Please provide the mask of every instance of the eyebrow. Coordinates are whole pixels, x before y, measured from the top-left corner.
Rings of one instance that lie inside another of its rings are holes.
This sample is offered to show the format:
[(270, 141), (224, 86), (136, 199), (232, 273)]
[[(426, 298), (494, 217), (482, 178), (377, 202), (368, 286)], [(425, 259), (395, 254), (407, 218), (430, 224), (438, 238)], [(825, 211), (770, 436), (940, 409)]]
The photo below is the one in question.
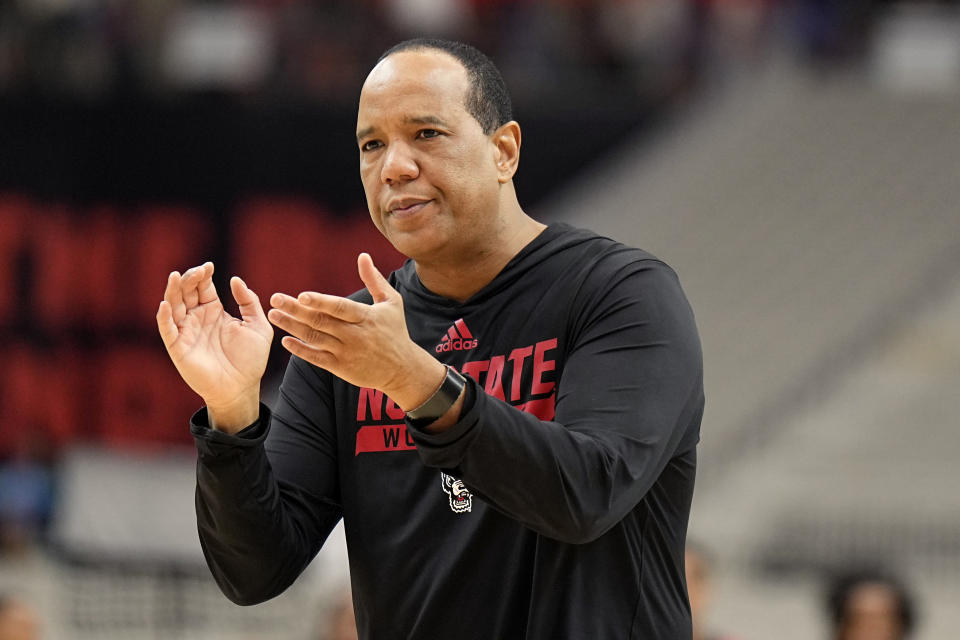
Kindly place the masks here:
[[(409, 116), (404, 119), (404, 124), (432, 124), (447, 127), (451, 126), (447, 122), (437, 116), (429, 115), (422, 116)], [(376, 127), (371, 126), (360, 130), (357, 133), (357, 139), (358, 141), (368, 136), (376, 131)]]

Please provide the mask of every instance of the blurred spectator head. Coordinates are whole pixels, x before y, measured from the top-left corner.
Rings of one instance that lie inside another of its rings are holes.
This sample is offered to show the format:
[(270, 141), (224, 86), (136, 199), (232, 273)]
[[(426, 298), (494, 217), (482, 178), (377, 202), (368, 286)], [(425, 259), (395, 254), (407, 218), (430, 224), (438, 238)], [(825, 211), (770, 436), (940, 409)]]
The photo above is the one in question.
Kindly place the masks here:
[(833, 640), (902, 640), (909, 637), (915, 625), (915, 612), (913, 598), (904, 584), (898, 579), (884, 571), (870, 568), (861, 568), (838, 573), (830, 582), (827, 594), (827, 607), (831, 623)]
[(38, 617), (32, 607), (17, 599), (0, 594), (0, 640), (38, 640), (40, 636), (40, 626)]

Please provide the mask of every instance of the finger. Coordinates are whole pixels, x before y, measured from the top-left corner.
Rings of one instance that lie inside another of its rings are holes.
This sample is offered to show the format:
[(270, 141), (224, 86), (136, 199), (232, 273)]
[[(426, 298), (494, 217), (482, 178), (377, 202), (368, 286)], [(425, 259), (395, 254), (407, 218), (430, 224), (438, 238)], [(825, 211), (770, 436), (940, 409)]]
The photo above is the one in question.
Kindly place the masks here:
[(305, 323), (290, 315), (278, 309), (271, 309), (268, 314), (269, 321), (274, 325), (305, 343), (325, 349), (334, 349), (343, 343), (336, 335), (327, 331), (320, 330), (309, 324)]
[(186, 309), (189, 310), (195, 307), (199, 304), (199, 295), (198, 286), (201, 280), (203, 272), (203, 265), (189, 268), (183, 275), (181, 279), (181, 287), (183, 299)]
[(169, 274), (163, 300), (170, 304), (173, 321), (178, 325), (184, 319), (186, 312), (185, 305), (182, 294), (182, 278), (180, 272), (174, 271)]
[(335, 369), (337, 368), (338, 360), (334, 354), (323, 349), (305, 343), (291, 336), (286, 336), (281, 339), (281, 345), (289, 352), (293, 355), (301, 358), (310, 363), (330, 371), (336, 375)]
[(216, 301), (218, 297), (215, 286), (213, 282), (214, 264), (211, 262), (206, 262), (200, 268), (199, 282), (197, 286), (199, 303), (204, 304)]
[(172, 305), (165, 300), (160, 303), (156, 317), (159, 331), (165, 347), (169, 350), (176, 341), (179, 336), (179, 329), (173, 317)]
[(303, 292), (296, 298), (280, 293), (274, 294), (271, 298), (271, 305), (288, 313), (309, 324), (320, 327), (326, 322), (334, 319), (349, 323), (357, 323), (365, 319), (369, 311), (369, 305), (353, 301), (346, 298), (313, 292)]
[(182, 286), (185, 308), (190, 309), (198, 305), (217, 300), (217, 293), (212, 280), (213, 268), (213, 262), (207, 262), (189, 269), (182, 275)]
[[(304, 324), (316, 328), (321, 328), (329, 318), (325, 318), (323, 313), (317, 309), (310, 308), (299, 302), (299, 300), (283, 293), (276, 293), (271, 296), (270, 302), (273, 309), (278, 310)], [(268, 316), (272, 322), (272, 316)]]
[(361, 279), (373, 298), (374, 303), (383, 302), (389, 300), (396, 292), (386, 279), (375, 266), (369, 254), (365, 253), (361, 253), (358, 257), (358, 271)]

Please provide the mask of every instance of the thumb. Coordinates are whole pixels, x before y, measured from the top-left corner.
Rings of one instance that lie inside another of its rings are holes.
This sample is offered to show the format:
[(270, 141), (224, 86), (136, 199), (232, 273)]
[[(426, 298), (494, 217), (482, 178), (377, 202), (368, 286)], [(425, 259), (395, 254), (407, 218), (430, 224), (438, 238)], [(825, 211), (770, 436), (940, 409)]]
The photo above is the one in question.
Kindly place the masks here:
[(375, 266), (369, 254), (365, 253), (361, 253), (358, 257), (358, 270), (360, 278), (372, 296), (374, 303), (385, 302), (396, 292), (386, 279)]

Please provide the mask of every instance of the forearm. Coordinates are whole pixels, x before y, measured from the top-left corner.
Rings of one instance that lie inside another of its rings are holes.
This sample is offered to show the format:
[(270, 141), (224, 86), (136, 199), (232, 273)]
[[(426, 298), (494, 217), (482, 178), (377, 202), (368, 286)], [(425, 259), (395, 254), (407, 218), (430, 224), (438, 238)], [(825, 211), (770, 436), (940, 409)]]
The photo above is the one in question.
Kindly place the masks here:
[(264, 407), (263, 421), (236, 437), (209, 429), (202, 410), (195, 416), (192, 427), (198, 450), (196, 509), (200, 541), (211, 572), (227, 597), (238, 604), (255, 604), (276, 596), (291, 584), (314, 555), (339, 516), (331, 509), (309, 512), (315, 505), (301, 492), (293, 490), (275, 477), (263, 445), (269, 426), (270, 412)]
[(260, 384), (227, 402), (219, 403), (206, 403), (207, 417), (210, 428), (230, 434), (235, 434), (253, 424), (258, 419), (260, 411)]
[(691, 387), (688, 401), (673, 419), (677, 425), (667, 429), (643, 430), (641, 425), (617, 425), (600, 417), (593, 426), (581, 423), (574, 430), (558, 421), (544, 421), (485, 394), (475, 385), (476, 400), (455, 427), (443, 434), (413, 433), (422, 459), (429, 466), (453, 470), (469, 489), (503, 513), (543, 535), (569, 543), (584, 543), (599, 537), (635, 507), (659, 476), (685, 434), (685, 425), (696, 418), (702, 407), (702, 396), (697, 388)]

